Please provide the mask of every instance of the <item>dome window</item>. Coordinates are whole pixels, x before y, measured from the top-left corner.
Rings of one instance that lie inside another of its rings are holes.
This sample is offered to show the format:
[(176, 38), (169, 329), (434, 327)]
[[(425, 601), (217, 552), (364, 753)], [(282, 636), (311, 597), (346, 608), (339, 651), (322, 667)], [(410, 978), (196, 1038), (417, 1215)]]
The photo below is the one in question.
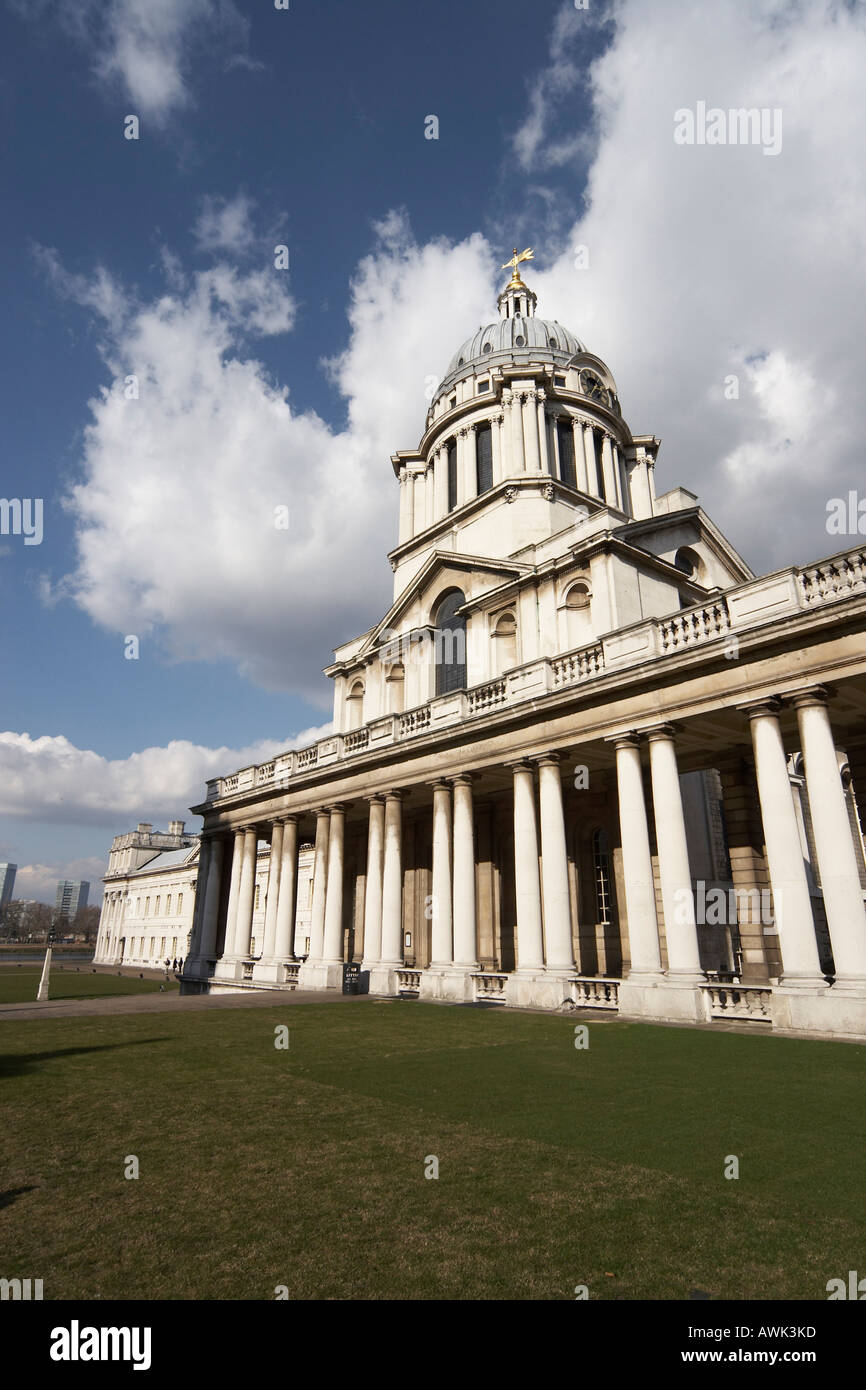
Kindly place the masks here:
[(458, 366), (463, 366), (465, 361), (464, 357), (460, 357), (458, 361)]
[(521, 335), (518, 335), (515, 340), (515, 345), (520, 348), (524, 347), (526, 342), (525, 337)]
[(558, 349), (559, 345), (557, 340), (554, 336), (549, 339), (549, 347), (554, 350)]
[(484, 344), (482, 351), (486, 354), (492, 351), (492, 344), (488, 342)]

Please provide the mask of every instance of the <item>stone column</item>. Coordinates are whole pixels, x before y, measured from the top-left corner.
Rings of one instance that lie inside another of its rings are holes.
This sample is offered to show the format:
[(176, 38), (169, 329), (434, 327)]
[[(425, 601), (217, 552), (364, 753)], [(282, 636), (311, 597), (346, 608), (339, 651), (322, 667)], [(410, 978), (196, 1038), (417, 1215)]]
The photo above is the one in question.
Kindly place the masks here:
[(502, 414), (494, 414), (491, 418), (492, 479), (494, 487), (502, 481), (504, 473), (503, 463), (502, 432)]
[(474, 822), (471, 777), (468, 773), (451, 779), (454, 790), (453, 855), (453, 923), (454, 933), (453, 960), (456, 967), (477, 970), (476, 902)]
[(511, 402), (511, 442), (512, 446), (511, 471), (514, 474), (525, 471), (526, 467), (526, 459), (524, 443), (523, 414), (523, 404), (520, 394), (512, 391)]
[(602, 469), (605, 500), (613, 507), (618, 507), (618, 499), (610, 437), (605, 431), (602, 441)]
[(592, 426), (586, 424), (583, 428), (583, 449), (588, 482), (588, 493), (600, 499), (603, 495), (596, 462), (593, 431)]
[(386, 795), (385, 806), (384, 849), (382, 907), (382, 964), (394, 969), (403, 963), (402, 883), (402, 835), (401, 792), (391, 792)]
[(866, 986), (866, 919), (859, 870), (826, 701), (828, 693), (821, 687), (793, 697), (793, 703), (796, 710), (823, 895), (835, 966), (837, 985)]
[(310, 933), (310, 944), (309, 961), (320, 962), (323, 956), (328, 850), (329, 814), (328, 809), (318, 809), (316, 813), (316, 827)]
[(537, 392), (533, 390), (527, 393), (523, 406), (523, 412), (524, 434), (526, 446), (526, 470), (531, 473), (538, 473), (540, 469), (540, 452), (538, 427)]
[(424, 475), (425, 483), (425, 528), (431, 526), (436, 518), (435, 505), (435, 493), (434, 466), (432, 461), (426, 466)]
[(277, 961), (294, 960), (294, 935), (297, 883), (298, 825), (297, 816), (288, 816), (283, 826), (279, 888), (274, 949), (274, 956)]
[(226, 924), (223, 949), (223, 957), (231, 957), (235, 955), (235, 943), (237, 931), (237, 908), (243, 858), (244, 830), (237, 830), (234, 834), (229, 895), (226, 914)]
[(630, 734), (615, 739), (619, 811), (622, 846), (622, 859), (628, 926), (630, 964), (629, 979), (637, 977), (639, 982), (651, 983), (662, 978), (654, 883), (638, 737)]
[(750, 719), (758, 788), (776, 923), (779, 933), (784, 973), (780, 982), (787, 986), (823, 986), (809, 892), (778, 713), (779, 701), (772, 699), (745, 709)]
[(432, 887), (432, 918), (431, 969), (441, 969), (451, 966), (454, 956), (452, 909), (452, 870), (451, 851), (452, 825), (451, 788), (446, 780), (437, 780), (433, 785)]
[(364, 913), (364, 946), (363, 969), (369, 970), (379, 964), (382, 952), (382, 912), (385, 803), (381, 796), (372, 796), (370, 800), (367, 861)]
[(693, 984), (706, 979), (701, 966), (684, 816), (674, 739), (674, 727), (666, 724), (649, 731), (649, 744), (654, 813), (668, 961), (667, 977)]
[(583, 427), (577, 417), (573, 417), (572, 422), (573, 447), (575, 466), (575, 476), (577, 489), (585, 494), (590, 492), (585, 452), (584, 432)]
[(273, 824), (269, 858), (269, 869), (262, 957), (264, 961), (273, 959), (275, 952), (276, 926), (279, 892), (283, 835), (283, 824), (278, 821)]
[(323, 959), (328, 965), (343, 964), (343, 906), (345, 807), (338, 804), (331, 808), (329, 826), (329, 839)]
[(467, 501), (477, 496), (477, 430), (475, 425), (470, 425), (462, 432), (464, 436), (464, 500)]
[(517, 970), (523, 973), (543, 970), (543, 937), (539, 877), (538, 842), (532, 766), (526, 760), (513, 765), (514, 795), (514, 847), (517, 924)]
[(574, 972), (574, 961), (565, 824), (558, 754), (548, 754), (538, 760), (541, 837), (541, 855), (546, 955), (546, 965), (549, 970)]
[(222, 837), (212, 837), (209, 842), (210, 849), (200, 925), (200, 941), (198, 955), (203, 959), (215, 957), (218, 924), (218, 912), (222, 879), (222, 868), (224, 852), (224, 841)]
[(242, 958), (248, 957), (250, 953), (254, 904), (256, 871), (256, 854), (258, 837), (256, 827), (249, 827), (244, 831), (242, 867), (238, 894), (237, 925), (235, 940), (235, 955)]
[(426, 484), (424, 472), (416, 470), (411, 474), (413, 491), (413, 534), (418, 535), (425, 529), (426, 496)]
[(546, 394), (543, 388), (539, 388), (537, 392), (538, 433), (540, 452), (540, 471), (551, 476), (553, 472), (550, 461), (550, 457), (548, 433), (548, 419), (545, 406)]
[(413, 533), (414, 509), (414, 499), (413, 484), (407, 469), (403, 466), (399, 473), (400, 497), (399, 530), (399, 545), (411, 539)]
[(188, 959), (198, 956), (201, 936), (201, 925), (206, 889), (206, 884), (209, 868), (212, 837), (202, 833), (199, 843), (199, 853), (197, 865), (194, 905), (193, 910), (191, 943)]
[(767, 983), (771, 975), (777, 978), (782, 970), (777, 936), (764, 934), (760, 910), (755, 914), (751, 904), (762, 902), (762, 894), (769, 900), (770, 885), (764, 850), (763, 830), (753, 766), (735, 753), (717, 761), (722, 783), (724, 817), (732, 880), (735, 893), (736, 926), (742, 954), (742, 979), (744, 983)]

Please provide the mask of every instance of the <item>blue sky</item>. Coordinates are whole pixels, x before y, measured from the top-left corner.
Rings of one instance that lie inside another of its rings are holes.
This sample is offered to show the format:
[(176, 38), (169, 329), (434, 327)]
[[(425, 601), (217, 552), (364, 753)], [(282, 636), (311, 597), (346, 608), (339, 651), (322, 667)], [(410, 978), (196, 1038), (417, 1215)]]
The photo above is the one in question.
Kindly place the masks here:
[[(494, 315), (500, 265), (515, 244), (536, 246), (540, 312), (565, 322), (611, 363), (631, 428), (663, 437), (661, 486), (690, 486), (756, 570), (812, 560), (844, 546), (825, 532), (825, 499), (858, 484), (861, 347), (852, 307), (863, 288), (862, 64), (866, 51), (863, 13), (841, 3), (595, 4), (440, 3), (291, 1), (290, 10), (227, 0), (84, 0), (76, 7), (0, 0), (0, 101), (7, 138), (3, 165), (2, 496), (45, 499), (42, 544), (0, 535), (0, 855), (21, 865), (16, 894), (51, 899), (57, 876), (99, 876), (111, 837), (145, 818), (161, 824), (200, 797), (204, 778), (308, 737), (329, 720), (329, 683), (319, 674), (336, 644), (371, 625), (388, 606), (398, 498), (388, 455), (418, 443), (429, 377), (442, 374), (461, 339)], [(672, 137), (674, 111), (701, 101), (782, 109), (785, 135), (782, 150), (677, 148)], [(284, 501), (293, 519), (282, 549), (265, 519)], [(725, 401), (721, 384), (731, 371), (742, 378), (739, 401)], [(126, 374), (139, 375), (140, 399), (123, 403)], [(140, 139), (124, 140), (124, 117), (139, 115)], [(126, 635), (140, 636), (140, 659), (123, 659)], [(289, 272), (274, 269), (275, 245), (289, 247)], [(576, 270), (576, 246), (589, 246), (590, 267)], [(439, 139), (425, 139), (425, 117), (438, 116)]]

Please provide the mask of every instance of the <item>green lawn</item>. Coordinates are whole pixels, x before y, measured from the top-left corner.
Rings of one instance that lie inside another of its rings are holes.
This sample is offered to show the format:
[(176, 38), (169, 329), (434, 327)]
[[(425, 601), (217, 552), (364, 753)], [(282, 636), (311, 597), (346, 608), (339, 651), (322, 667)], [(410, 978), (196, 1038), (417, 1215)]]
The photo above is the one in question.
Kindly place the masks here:
[[(90, 966), (83, 964), (77, 969), (68, 965), (61, 969), (52, 961), (49, 983), (49, 998), (54, 1000), (99, 998), (108, 995), (145, 993), (159, 990), (161, 983), (166, 991), (177, 991), (179, 987), (173, 976), (168, 983), (160, 979), (133, 977), (93, 973)], [(35, 1002), (42, 973), (41, 963), (38, 969), (28, 964), (20, 966), (0, 966), (0, 1003)]]
[[(284, 1284), (291, 1298), (569, 1299), (585, 1283), (592, 1298), (686, 1298), (695, 1287), (725, 1298), (826, 1298), (826, 1280), (863, 1267), (866, 1049), (850, 1045), (601, 1021), (591, 1024), (589, 1049), (574, 1049), (574, 1019), (403, 1002), (348, 1001), (335, 1004), (0, 1024), (4, 1094), (0, 1212), (4, 1277), (43, 1277), (46, 1298), (268, 1299)], [(290, 1050), (274, 1049), (274, 1026), (290, 1027)], [(739, 1180), (723, 1177), (727, 1155), (740, 1158)], [(124, 1159), (138, 1156), (140, 1178), (124, 1180)], [(423, 1177), (428, 1154), (439, 1157), (439, 1180)]]

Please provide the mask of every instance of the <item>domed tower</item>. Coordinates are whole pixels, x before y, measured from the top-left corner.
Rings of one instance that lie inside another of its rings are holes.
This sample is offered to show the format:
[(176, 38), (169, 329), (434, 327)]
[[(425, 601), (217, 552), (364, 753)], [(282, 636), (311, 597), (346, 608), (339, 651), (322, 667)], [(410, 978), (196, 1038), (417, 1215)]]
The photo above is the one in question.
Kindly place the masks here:
[(623, 419), (614, 380), (609, 368), (561, 323), (537, 317), (537, 296), (520, 275), (519, 263), (533, 254), (514, 252), (511, 279), (498, 297), (499, 318), (468, 337), (455, 354), (431, 402), (418, 451), (402, 451), (391, 458), (401, 489), (399, 543), (390, 557), (395, 573), (395, 597), (404, 589), (434, 549), (448, 549), (501, 559), (566, 529), (596, 511), (609, 510), (611, 525), (652, 516), (654, 501), (653, 469), (658, 440), (633, 437)]

